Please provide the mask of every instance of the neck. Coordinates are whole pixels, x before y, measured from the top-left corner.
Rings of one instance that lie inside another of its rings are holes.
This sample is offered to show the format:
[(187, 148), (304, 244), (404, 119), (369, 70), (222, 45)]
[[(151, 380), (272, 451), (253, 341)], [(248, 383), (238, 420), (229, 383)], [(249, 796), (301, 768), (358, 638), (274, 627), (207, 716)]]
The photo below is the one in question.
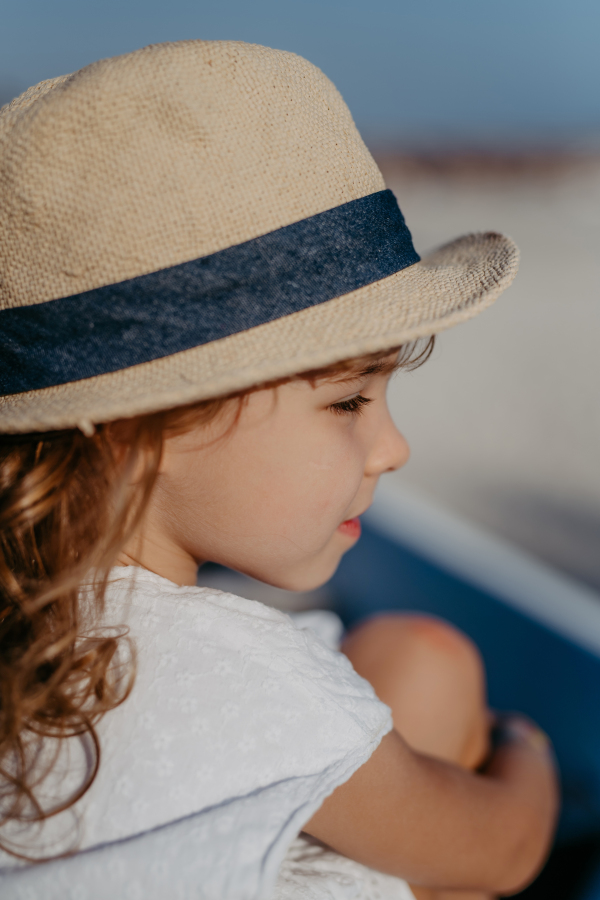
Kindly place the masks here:
[(198, 568), (200, 563), (162, 534), (159, 540), (145, 529), (143, 536), (137, 536), (119, 552), (115, 565), (126, 566), (137, 566), (146, 569), (179, 585), (196, 585)]

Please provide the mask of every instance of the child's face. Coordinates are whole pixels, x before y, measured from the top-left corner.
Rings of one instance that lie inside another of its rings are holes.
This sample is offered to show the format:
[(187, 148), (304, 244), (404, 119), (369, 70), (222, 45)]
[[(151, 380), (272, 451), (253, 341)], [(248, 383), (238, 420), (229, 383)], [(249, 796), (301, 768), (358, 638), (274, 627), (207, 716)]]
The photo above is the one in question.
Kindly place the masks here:
[(249, 394), (237, 424), (224, 435), (227, 423), (222, 418), (211, 424), (166, 440), (160, 473), (146, 519), (144, 544), (135, 556), (151, 569), (179, 583), (195, 583), (197, 564), (210, 559), (260, 580), (290, 590), (309, 590), (324, 583), (334, 572), (343, 554), (356, 542), (361, 528), (353, 520), (369, 507), (380, 474), (401, 467), (408, 459), (409, 447), (390, 419), (385, 396), (389, 373), (375, 373), (312, 383), (300, 380)]

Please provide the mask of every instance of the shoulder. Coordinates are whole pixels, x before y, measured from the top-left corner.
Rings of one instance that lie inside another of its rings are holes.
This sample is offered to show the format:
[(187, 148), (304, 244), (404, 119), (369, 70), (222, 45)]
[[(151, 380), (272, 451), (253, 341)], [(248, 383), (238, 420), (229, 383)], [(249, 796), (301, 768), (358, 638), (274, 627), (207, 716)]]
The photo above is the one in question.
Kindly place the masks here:
[(211, 696), (206, 692), (230, 693), (247, 698), (259, 715), (262, 709), (272, 719), (275, 695), (287, 706), (284, 720), (292, 721), (292, 710), (314, 705), (315, 710), (329, 706), (351, 714), (354, 726), (372, 731), (390, 711), (376, 699), (371, 685), (357, 675), (346, 657), (332, 648), (333, 623), (318, 636), (307, 617), (299, 617), (295, 622), (286, 614), (257, 602), (211, 588), (179, 586), (146, 570), (126, 568), (115, 571), (107, 597), (107, 618), (112, 624), (126, 624), (138, 648), (139, 675), (143, 682), (161, 672), (163, 679), (175, 681), (180, 692), (183, 681), (195, 685), (204, 697)]
[(180, 586), (150, 571), (130, 566), (112, 569), (106, 597), (106, 616), (112, 620), (123, 614), (135, 630), (150, 631), (155, 630), (179, 632), (190, 627), (196, 635), (201, 635), (222, 624), (252, 633), (259, 631), (263, 634), (290, 628), (291, 621), (289, 616), (264, 604), (210, 587)]
[(370, 685), (356, 674), (347, 658), (331, 649), (310, 631), (297, 628), (287, 615), (261, 604), (208, 588), (180, 587), (145, 570), (117, 570), (107, 593), (106, 624), (126, 626), (136, 647), (137, 677), (130, 697), (98, 724), (104, 757), (98, 777), (88, 795), (95, 814), (87, 817), (90, 838), (94, 843), (126, 836), (199, 811), (264, 793), (277, 808), (296, 810), (298, 830), (325, 796), (366, 760), (391, 726), (389, 709), (376, 698)]
[(132, 567), (113, 570), (107, 591), (105, 621), (109, 624), (128, 626), (133, 639), (140, 638), (142, 652), (147, 654), (155, 642), (162, 644), (176, 643), (180, 648), (187, 643), (194, 648), (196, 665), (198, 649), (205, 655), (216, 649), (221, 653), (251, 654), (256, 663), (262, 657), (271, 660), (280, 653), (288, 654), (293, 650), (323, 664), (333, 664), (351, 670), (348, 660), (331, 651), (335, 648), (333, 615), (319, 611), (292, 616), (258, 602), (211, 587), (179, 586), (149, 571)]

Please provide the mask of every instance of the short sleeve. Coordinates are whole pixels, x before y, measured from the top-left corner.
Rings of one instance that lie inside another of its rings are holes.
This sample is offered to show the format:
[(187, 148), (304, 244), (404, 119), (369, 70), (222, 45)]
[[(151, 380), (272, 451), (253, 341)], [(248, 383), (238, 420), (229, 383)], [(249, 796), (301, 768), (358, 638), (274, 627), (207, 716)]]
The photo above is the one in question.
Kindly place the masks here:
[[(127, 625), (137, 647), (138, 669), (134, 689), (125, 703), (104, 717), (99, 728), (103, 758), (97, 779), (77, 807), (83, 826), (82, 849), (125, 841), (133, 848), (153, 829), (160, 829), (180, 872), (192, 870), (204, 885), (215, 884), (215, 892), (205, 896), (250, 898), (268, 896), (288, 846), (323, 801), (337, 786), (345, 782), (369, 757), (391, 727), (390, 709), (377, 699), (370, 685), (356, 674), (347, 658), (327, 645), (308, 628), (298, 628), (287, 615), (255, 602), (206, 588), (179, 587), (146, 571), (124, 569), (111, 588), (107, 603), (107, 622)], [(198, 851), (191, 862), (180, 856), (192, 831)], [(144, 885), (145, 896), (155, 897), (156, 876), (152, 885)], [(131, 849), (132, 858), (143, 860), (145, 851)]]

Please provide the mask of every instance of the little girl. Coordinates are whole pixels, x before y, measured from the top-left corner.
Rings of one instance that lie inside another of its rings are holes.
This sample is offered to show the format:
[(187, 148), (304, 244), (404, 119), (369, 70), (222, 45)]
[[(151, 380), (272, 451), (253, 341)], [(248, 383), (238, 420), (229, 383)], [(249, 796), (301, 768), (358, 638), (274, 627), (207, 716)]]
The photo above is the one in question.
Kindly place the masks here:
[(468, 640), (445, 623), (414, 616), (380, 616), (347, 635), (339, 653), (313, 614), (311, 626), (255, 602), (195, 585), (198, 567), (208, 559), (287, 590), (308, 590), (325, 583), (358, 535), (379, 476), (405, 464), (409, 449), (389, 418), (384, 392), (392, 371), (424, 361), (434, 334), (483, 310), (511, 283), (518, 255), (511, 241), (495, 233), (464, 236), (420, 261), (402, 216), (332, 83), (299, 56), (243, 43), (193, 41), (148, 47), (33, 87), (0, 113), (0, 710), (1, 884), (3, 898), (332, 898), (480, 897), (513, 892), (533, 877), (549, 847), (557, 805), (554, 769), (547, 742), (533, 724), (512, 716), (491, 736), (480, 659)]

